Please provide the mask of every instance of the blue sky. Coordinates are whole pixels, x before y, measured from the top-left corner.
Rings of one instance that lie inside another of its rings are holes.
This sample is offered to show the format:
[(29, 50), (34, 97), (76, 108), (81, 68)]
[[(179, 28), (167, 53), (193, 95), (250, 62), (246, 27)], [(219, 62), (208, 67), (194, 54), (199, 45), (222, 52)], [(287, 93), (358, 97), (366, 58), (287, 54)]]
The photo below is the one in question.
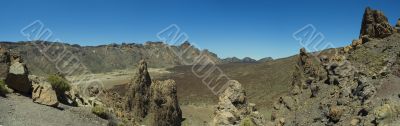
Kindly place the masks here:
[(400, 16), (400, 2), (396, 0), (318, 0), (296, 1), (276, 0), (272, 1), (262, 0), (244, 0), (238, 1), (230, 0), (135, 0), (29, 0), (2, 0), (0, 10), (0, 41), (23, 41), (28, 40), (20, 34), (20, 30), (25, 26), (36, 20), (41, 20), (47, 27), (51, 29), (56, 37), (68, 43), (86, 45), (95, 45), (128, 42), (142, 43), (148, 41), (157, 41), (157, 33), (171, 24), (177, 24), (183, 32), (188, 34), (190, 42), (194, 43), (203, 49), (208, 49), (222, 58), (236, 56), (240, 58), (247, 56), (257, 59), (269, 56), (276, 58), (280, 58), (297, 54), (301, 45), (291, 36), (294, 32), (308, 24), (312, 24), (320, 32), (325, 35), (326, 41), (338, 47), (349, 44), (353, 39), (358, 38), (362, 17), (365, 7), (369, 6), (383, 11), (392, 25)]

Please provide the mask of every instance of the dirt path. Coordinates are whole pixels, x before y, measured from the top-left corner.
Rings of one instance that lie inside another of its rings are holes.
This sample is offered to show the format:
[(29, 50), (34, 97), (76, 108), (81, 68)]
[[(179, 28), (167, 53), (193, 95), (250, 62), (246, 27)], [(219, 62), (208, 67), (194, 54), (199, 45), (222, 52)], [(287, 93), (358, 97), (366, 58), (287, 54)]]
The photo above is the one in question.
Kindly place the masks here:
[(104, 120), (91, 113), (89, 108), (77, 107), (63, 107), (66, 109), (62, 110), (42, 105), (37, 104), (32, 102), (32, 99), (24, 96), (20, 96), (15, 94), (9, 94), (7, 98), (0, 97), (0, 125), (7, 126), (106, 126), (108, 122), (107, 120)]

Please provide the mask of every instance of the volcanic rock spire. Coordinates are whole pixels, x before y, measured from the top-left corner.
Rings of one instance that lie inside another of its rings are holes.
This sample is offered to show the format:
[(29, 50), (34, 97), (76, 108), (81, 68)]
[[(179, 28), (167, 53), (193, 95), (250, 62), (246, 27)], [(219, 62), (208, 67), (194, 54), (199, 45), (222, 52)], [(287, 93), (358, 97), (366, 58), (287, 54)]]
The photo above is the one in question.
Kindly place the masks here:
[(141, 60), (138, 67), (138, 71), (135, 76), (135, 79), (132, 80), (129, 85), (129, 90), (127, 94), (128, 98), (127, 99), (127, 104), (126, 108), (128, 111), (132, 111), (135, 115), (142, 118), (146, 116), (148, 112), (150, 99), (150, 94), (151, 78), (148, 72), (147, 67), (147, 63), (143, 60)]
[(361, 37), (366, 36), (370, 38), (383, 38), (388, 36), (394, 33), (394, 29), (393, 28), (389, 23), (387, 18), (383, 13), (383, 12), (378, 10), (374, 10), (368, 7), (365, 10), (363, 17), (362, 22), (360, 33), (360, 38), (363, 38)]

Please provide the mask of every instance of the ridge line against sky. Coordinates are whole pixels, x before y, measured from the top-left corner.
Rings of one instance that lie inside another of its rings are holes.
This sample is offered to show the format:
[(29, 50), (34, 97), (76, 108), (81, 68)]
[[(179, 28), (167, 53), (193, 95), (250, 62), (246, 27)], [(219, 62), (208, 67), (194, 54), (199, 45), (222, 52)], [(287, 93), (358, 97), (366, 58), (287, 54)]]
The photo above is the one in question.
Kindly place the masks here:
[(214, 0), (193, 1), (173, 0), (169, 1), (159, 0), (151, 0), (147, 1), (137, 0), (130, 1), (126, 0), (117, 1), (105, 0), (61, 0), (57, 1), (47, 0), (34, 1), (28, 0), (1, 1), (0, 15), (3, 19), (0, 23), (0, 41), (27, 41), (19, 32), (22, 28), (36, 20), (40, 20), (53, 31), (55, 36), (63, 41), (71, 44), (90, 45), (100, 45), (104, 44), (128, 42), (142, 43), (148, 41), (158, 41), (156, 34), (160, 31), (172, 24), (177, 24), (189, 37), (189, 41), (202, 49), (207, 49), (215, 53), (221, 58), (232, 57), (250, 57), (257, 59), (266, 57), (281, 58), (297, 54), (301, 45), (292, 37), (293, 33), (308, 24), (311, 24), (326, 37), (326, 42), (331, 42), (336, 48), (350, 44), (352, 40), (358, 38), (362, 17), (365, 7), (369, 6), (374, 9), (382, 10), (392, 25), (400, 18), (400, 1), (390, 0), (375, 1), (371, 0), (353, 0), (319, 1), (315, 0), (303, 1), (272, 1), (252, 0), (248, 1)]

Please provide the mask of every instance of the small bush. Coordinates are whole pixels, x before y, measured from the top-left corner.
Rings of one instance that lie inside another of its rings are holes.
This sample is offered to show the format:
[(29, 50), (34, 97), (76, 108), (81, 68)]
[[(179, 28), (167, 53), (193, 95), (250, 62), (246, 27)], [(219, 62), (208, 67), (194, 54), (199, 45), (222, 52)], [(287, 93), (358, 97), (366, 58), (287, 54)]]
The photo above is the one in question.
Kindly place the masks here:
[(252, 121), (252, 119), (247, 117), (248, 118), (243, 119), (240, 125), (241, 126), (255, 126), (255, 125)]
[(4, 96), (9, 93), (9, 90), (7, 89), (5, 84), (3, 80), (0, 80), (0, 95), (3, 96)]
[(70, 84), (68, 82), (65, 78), (61, 76), (56, 74), (57, 75), (50, 75), (48, 78), (48, 80), (52, 87), (56, 92), (60, 92), (60, 93), (62, 92), (69, 91), (71, 88)]
[(103, 106), (98, 105), (92, 108), (92, 113), (100, 117), (100, 118), (107, 119), (109, 118), (107, 111)]

